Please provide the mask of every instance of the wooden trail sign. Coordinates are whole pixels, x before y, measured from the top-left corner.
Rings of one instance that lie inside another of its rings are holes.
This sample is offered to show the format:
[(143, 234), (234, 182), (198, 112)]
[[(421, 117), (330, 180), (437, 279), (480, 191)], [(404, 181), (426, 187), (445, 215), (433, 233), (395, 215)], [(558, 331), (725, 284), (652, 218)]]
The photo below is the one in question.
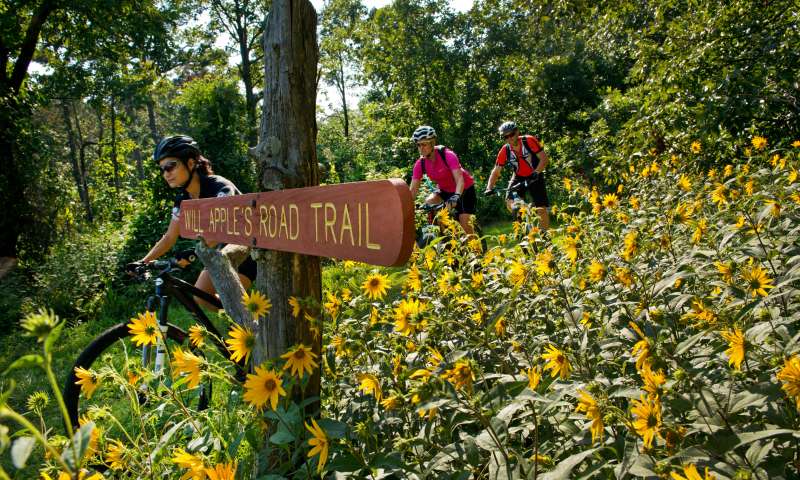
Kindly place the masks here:
[(391, 179), (294, 189), (183, 201), (180, 207), (180, 236), (192, 239), (202, 236), (206, 240), (319, 256), (354, 260), (376, 265), (393, 266), (403, 265), (408, 259), (414, 245), (414, 207), (409, 187), (401, 179)]

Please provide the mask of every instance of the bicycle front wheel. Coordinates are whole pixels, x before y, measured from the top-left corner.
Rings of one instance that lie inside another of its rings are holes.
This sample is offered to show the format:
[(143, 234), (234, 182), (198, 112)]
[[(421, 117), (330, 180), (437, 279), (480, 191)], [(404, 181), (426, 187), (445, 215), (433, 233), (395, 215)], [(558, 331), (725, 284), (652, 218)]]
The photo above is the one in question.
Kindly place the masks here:
[[(63, 394), (68, 415), (74, 428), (89, 418), (99, 424), (99, 419), (91, 418), (95, 416), (111, 420), (106, 431), (135, 424), (138, 420), (136, 411), (157, 396), (168, 390), (170, 398), (181, 405), (181, 409), (200, 410), (207, 408), (211, 394), (211, 383), (206, 379), (192, 389), (188, 381), (173, 388), (164, 389), (160, 386), (174, 386), (167, 360), (160, 376), (153, 373), (152, 359), (144, 358), (143, 349), (134, 345), (127, 324), (121, 323), (108, 329), (95, 338), (92, 342), (79, 356), (70, 372), (65, 384)], [(168, 352), (174, 352), (176, 345), (186, 350), (188, 346), (188, 334), (176, 325), (168, 324), (164, 342)], [(82, 389), (80, 383), (88, 383), (78, 376), (78, 369), (99, 372), (99, 376)], [(93, 408), (103, 415), (89, 415)], [(152, 352), (154, 357), (156, 347), (149, 347)]]

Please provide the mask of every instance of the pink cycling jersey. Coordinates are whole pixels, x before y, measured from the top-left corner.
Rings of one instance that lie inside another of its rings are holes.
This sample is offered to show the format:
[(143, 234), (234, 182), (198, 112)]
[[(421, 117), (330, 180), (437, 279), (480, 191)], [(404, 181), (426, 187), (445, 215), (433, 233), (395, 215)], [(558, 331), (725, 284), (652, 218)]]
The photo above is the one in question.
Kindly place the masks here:
[[(445, 153), (447, 165), (444, 164), (438, 151), (434, 149), (433, 159), (425, 159), (425, 173), (438, 187), (441, 191), (452, 193), (456, 191), (456, 184), (455, 179), (451, 170), (460, 170), (464, 179), (464, 184), (463, 189), (465, 190), (474, 184), (474, 180), (468, 171), (461, 167), (458, 157), (452, 150), (446, 148)], [(412, 174), (412, 179), (417, 180), (422, 180), (422, 163), (423, 159), (421, 156), (415, 163)], [(442, 148), (437, 146), (436, 149)]]

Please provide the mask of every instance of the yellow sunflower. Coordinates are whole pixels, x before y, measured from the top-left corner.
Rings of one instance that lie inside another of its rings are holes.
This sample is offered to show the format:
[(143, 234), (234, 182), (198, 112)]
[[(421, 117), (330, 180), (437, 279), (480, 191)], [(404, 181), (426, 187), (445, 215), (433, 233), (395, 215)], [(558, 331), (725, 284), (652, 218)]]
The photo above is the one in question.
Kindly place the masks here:
[(714, 263), (718, 271), (722, 276), (723, 281), (729, 284), (733, 281), (733, 277), (734, 265), (732, 262), (718, 262), (720, 261)]
[(741, 364), (745, 356), (745, 345), (746, 341), (741, 329), (736, 328), (732, 331), (728, 330), (721, 333), (722, 337), (729, 342), (729, 347), (725, 352), (729, 359), (729, 365), (733, 365), (736, 370), (741, 370)]
[(572, 263), (576, 262), (578, 255), (578, 238), (571, 236), (566, 236), (563, 243), (562, 247), (567, 257)]
[(674, 472), (669, 472), (673, 480), (715, 480), (716, 478), (714, 475), (709, 473), (708, 467), (705, 468), (705, 473), (702, 477), (697, 470), (695, 464), (688, 464), (683, 466), (683, 470), (684, 476)]
[(386, 295), (388, 287), (388, 278), (381, 274), (374, 273), (369, 275), (362, 285), (365, 294), (372, 300), (380, 300)]
[(137, 346), (150, 345), (155, 345), (157, 340), (161, 335), (155, 314), (150, 311), (138, 314), (137, 318), (131, 318), (131, 323), (128, 324), (129, 332), (133, 336), (132, 340)]
[(310, 376), (318, 365), (315, 361), (316, 354), (312, 352), (312, 349), (302, 344), (300, 344), (292, 349), (289, 349), (286, 353), (280, 356), (287, 361), (283, 367), (284, 371), (291, 368), (291, 374), (302, 378), (306, 370)]
[(239, 362), (243, 360), (247, 362), (255, 344), (255, 337), (252, 331), (239, 325), (234, 325), (228, 334), (231, 338), (227, 339), (226, 342), (232, 351), (231, 354), (231, 359), (235, 362)]
[(317, 469), (318, 474), (322, 472), (327, 461), (329, 445), (329, 440), (327, 435), (319, 426), (313, 418), (311, 419), (312, 425), (309, 425), (306, 421), (305, 425), (307, 429), (313, 436), (313, 438), (309, 439), (309, 446), (313, 447), (308, 454), (309, 458), (319, 454)]
[(766, 297), (768, 294), (767, 289), (771, 289), (775, 287), (772, 284), (773, 280), (767, 276), (767, 271), (760, 266), (756, 265), (749, 269), (746, 269), (742, 274), (743, 279), (747, 282), (747, 287), (751, 292), (753, 297), (759, 296)]
[(754, 136), (752, 139), (752, 146), (758, 150), (762, 150), (766, 147), (768, 142), (766, 138), (762, 136)]
[(623, 241), (623, 250), (621, 255), (624, 260), (629, 261), (636, 255), (638, 248), (638, 232), (634, 230), (626, 234)]
[(359, 388), (361, 390), (366, 394), (370, 394), (374, 396), (377, 402), (381, 401), (383, 397), (382, 390), (380, 383), (376, 376), (370, 373), (361, 373), (357, 375), (357, 379), (360, 383)]
[(637, 370), (641, 370), (643, 365), (647, 362), (649, 362), (650, 350), (650, 344), (648, 338), (639, 327), (638, 325), (631, 321), (629, 325), (639, 336), (640, 340), (632, 347), (631, 355), (636, 358), (636, 366)]
[(691, 149), (692, 153), (697, 154), (701, 153), (702, 148), (701, 143), (698, 141), (694, 141), (691, 145)]
[(208, 480), (235, 480), (237, 467), (236, 461), (225, 464), (218, 464), (210, 468), (205, 468), (205, 473), (208, 477)]
[(408, 272), (407, 283), (409, 287), (412, 291), (419, 292), (421, 289), (421, 275), (419, 270), (417, 266), (414, 264)]
[(618, 206), (619, 202), (618, 198), (616, 194), (611, 193), (604, 195), (602, 202), (602, 206), (608, 209), (612, 209)]
[(677, 185), (683, 190), (687, 192), (691, 190), (692, 185), (691, 181), (688, 176), (684, 175), (686, 174), (681, 174), (677, 182)]
[(661, 405), (659, 399), (646, 399), (644, 395), (641, 395), (640, 400), (633, 400), (632, 414), (634, 415), (633, 427), (636, 433), (643, 438), (644, 446), (646, 449), (652, 448), (653, 441), (655, 437), (659, 432), (662, 424), (661, 409)]
[(630, 287), (633, 283), (632, 272), (628, 268), (624, 267), (615, 267), (615, 276), (618, 282), (619, 282), (626, 287)]
[(205, 471), (205, 467), (202, 457), (188, 453), (184, 449), (178, 448), (173, 452), (173, 456), (171, 462), (188, 471), (181, 477), (181, 480), (203, 480), (206, 478)]
[(401, 403), (401, 396), (393, 395), (388, 397), (379, 403), (383, 406), (383, 408), (388, 411), (396, 409)]
[(483, 274), (480, 272), (475, 272), (471, 274), (471, 286), (476, 289), (480, 287), (483, 284), (484, 278)]
[(538, 254), (535, 261), (536, 265), (537, 272), (541, 275), (545, 275), (553, 273), (553, 268), (555, 263), (553, 259), (554, 258), (552, 252), (548, 249)]
[(330, 292), (326, 292), (327, 300), (323, 305), (326, 311), (331, 317), (335, 322), (338, 317), (341, 308), (342, 302), (335, 294), (331, 294)]
[(419, 317), (426, 307), (415, 299), (403, 299), (395, 310), (395, 331), (403, 335), (411, 336), (424, 327), (424, 321), (419, 321)]
[(301, 306), (299, 300), (294, 296), (289, 296), (288, 303), (291, 308), (291, 315), (295, 318), (299, 318), (301, 311)]
[(604, 279), (606, 274), (606, 270), (605, 266), (601, 263), (595, 260), (593, 260), (589, 268), (589, 276), (592, 282), (599, 282)]
[(542, 358), (549, 361), (544, 367), (545, 370), (550, 370), (551, 377), (554, 378), (559, 375), (561, 379), (565, 379), (569, 377), (572, 368), (567, 357), (566, 357), (565, 353), (553, 345), (549, 345), (546, 347), (547, 353), (543, 354)]
[(189, 329), (189, 335), (191, 344), (196, 347), (201, 347), (205, 344), (205, 340), (208, 334), (207, 330), (203, 326), (197, 325), (192, 325)]
[(119, 440), (111, 440), (106, 445), (107, 449), (105, 461), (112, 470), (122, 470), (126, 469), (128, 453), (126, 448)]
[(711, 198), (712, 202), (716, 204), (720, 208), (728, 202), (726, 195), (728, 192), (727, 188), (722, 183), (717, 183), (714, 189), (711, 193)]
[(603, 416), (596, 400), (592, 397), (590, 393), (584, 390), (578, 390), (579, 401), (575, 411), (585, 413), (587, 419), (592, 420), (590, 428), (593, 443), (602, 440), (604, 428)]
[(100, 379), (96, 372), (79, 367), (75, 367), (75, 374), (78, 379), (75, 384), (81, 386), (81, 392), (85, 395), (87, 399), (91, 398), (96, 389), (100, 384)]
[(442, 377), (444, 379), (451, 383), (456, 389), (465, 389), (468, 391), (472, 392), (472, 384), (474, 380), (474, 374), (468, 362), (462, 360), (458, 360), (452, 369), (446, 370)]
[(255, 374), (248, 374), (244, 387), (245, 391), (243, 397), (245, 401), (258, 410), (262, 410), (268, 401), (273, 411), (276, 409), (280, 396), (286, 396), (286, 392), (282, 387), (282, 380), (281, 375), (272, 370), (267, 370), (261, 367), (255, 367)]
[(777, 375), (777, 379), (783, 382), (782, 388), (790, 398), (795, 400), (798, 411), (800, 411), (800, 356), (794, 355), (790, 358), (785, 360), (784, 366)]
[(535, 391), (539, 384), (542, 376), (542, 370), (538, 367), (534, 367), (528, 368), (526, 372), (525, 372), (528, 379), (528, 388), (533, 391)]
[(645, 363), (639, 372), (644, 384), (644, 390), (648, 392), (648, 398), (652, 399), (655, 398), (660, 398), (662, 391), (662, 387), (665, 383), (666, 379), (663, 371), (654, 372), (650, 367), (649, 363)]
[(510, 268), (508, 275), (509, 279), (514, 286), (517, 287), (521, 286), (524, 282), (526, 277), (526, 266), (522, 263), (518, 261), (513, 261)]
[(245, 307), (251, 314), (254, 321), (258, 321), (259, 318), (268, 314), (272, 306), (270, 300), (268, 299), (257, 290), (252, 290), (251, 294), (245, 291), (242, 297), (242, 302)]
[(188, 377), (188, 386), (191, 390), (195, 388), (200, 384), (201, 367), (203, 359), (189, 351), (182, 350), (180, 346), (176, 346), (173, 350), (173, 359), (171, 363), (173, 379), (185, 373)]

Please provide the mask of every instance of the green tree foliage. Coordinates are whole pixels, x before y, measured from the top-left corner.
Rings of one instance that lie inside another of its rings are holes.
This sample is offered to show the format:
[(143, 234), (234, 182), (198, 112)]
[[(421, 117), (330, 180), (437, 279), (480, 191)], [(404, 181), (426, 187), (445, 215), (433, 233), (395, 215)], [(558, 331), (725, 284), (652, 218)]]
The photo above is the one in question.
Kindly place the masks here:
[(187, 124), (186, 133), (197, 140), (204, 155), (211, 160), (215, 173), (230, 179), (243, 191), (253, 191), (255, 183), (253, 164), (247, 156), (245, 102), (239, 91), (235, 81), (217, 77), (205, 77), (185, 84), (176, 102), (181, 108)]

